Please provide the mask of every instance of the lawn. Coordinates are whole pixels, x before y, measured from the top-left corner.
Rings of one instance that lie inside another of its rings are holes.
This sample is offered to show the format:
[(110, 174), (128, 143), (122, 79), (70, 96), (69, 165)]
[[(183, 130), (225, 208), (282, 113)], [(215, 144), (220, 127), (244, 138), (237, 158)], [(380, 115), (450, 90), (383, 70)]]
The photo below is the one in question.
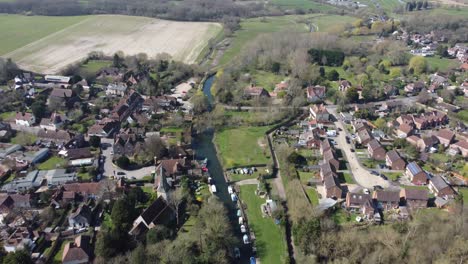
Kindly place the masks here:
[(262, 71), (256, 71), (256, 72), (252, 74), (252, 78), (255, 83), (256, 86), (259, 86), (264, 88), (269, 91), (273, 91), (275, 87), (275, 85), (279, 83), (284, 80), (284, 77), (270, 72)]
[(326, 11), (331, 10), (335, 8), (334, 6), (322, 4), (315, 1), (309, 0), (272, 0), (271, 3), (278, 6), (290, 9), (302, 9), (311, 10), (309, 9), (320, 11)]
[(265, 136), (265, 132), (271, 127), (265, 126), (261, 127), (241, 127), (233, 129), (226, 129), (216, 133), (214, 141), (218, 149), (220, 155), (222, 159), (223, 165), (225, 168), (229, 168), (237, 166), (243, 166), (259, 164), (267, 164), (271, 162), (270, 155)]
[(161, 128), (160, 132), (167, 133), (182, 133), (184, 129), (180, 127), (164, 127), (162, 128)]
[(69, 242), (67, 241), (63, 241), (62, 243), (61, 241), (60, 249), (54, 256), (52, 264), (53, 263), (58, 263), (56, 264), (62, 263), (62, 257), (65, 245)]
[(44, 162), (38, 165), (38, 169), (41, 170), (51, 170), (59, 168), (64, 168), (67, 164), (67, 160), (64, 159), (56, 156), (53, 156)]
[(142, 186), (141, 188), (143, 192), (147, 193), (147, 194), (151, 195), (155, 192), (153, 186)]
[(32, 144), (37, 141), (37, 136), (36, 136), (33, 134), (28, 133), (24, 132), (17, 132), (16, 136), (12, 138), (11, 139), (11, 143), (14, 144), (27, 145)]
[(440, 58), (437, 56), (433, 57), (427, 57), (425, 58), (431, 70), (435, 71), (440, 70), (438, 71), (446, 72), (452, 69), (458, 68), (460, 64), (457, 59), (454, 59)]
[(299, 177), (300, 179), (303, 184), (307, 184), (311, 178), (312, 179), (315, 178), (316, 172), (308, 172), (298, 171)]
[(256, 238), (255, 244), (257, 248), (257, 253), (262, 263), (267, 263), (271, 264), (276, 263), (286, 263), (287, 254), (286, 241), (284, 235), (284, 231), (282, 227), (275, 224), (272, 218), (262, 216), (261, 207), (260, 209), (261, 204), (265, 203), (265, 200), (255, 195), (256, 185), (244, 185), (240, 187), (241, 188), (240, 197), (243, 203), (247, 204), (247, 209), (246, 211), (249, 227), (254, 231)]
[(402, 177), (402, 173), (400, 172), (386, 172), (388, 173), (383, 173), (384, 175), (388, 177), (388, 179), (393, 180), (391, 181), (395, 181), (399, 178), (397, 177)]
[(364, 0), (360, 2), (369, 6), (368, 7), (372, 8), (373, 9), (382, 9), (387, 12), (392, 14), (395, 9), (396, 8), (403, 5), (399, 0)]
[(460, 188), (459, 187), (458, 192), (463, 195), (463, 202), (465, 206), (468, 206), (468, 188)]
[(89, 172), (82, 173), (80, 172), (78, 173), (77, 174), (78, 178), (83, 181), (88, 181), (92, 180), (93, 177), (89, 174)]
[(7, 121), (11, 119), (14, 119), (16, 115), (16, 112), (12, 111), (13, 112), (6, 112), (0, 113), (0, 119), (1, 119), (5, 121)]
[(343, 179), (344, 179), (346, 183), (350, 184), (354, 184), (355, 182), (351, 174), (346, 172), (343, 172), (342, 175), (343, 175)]
[(0, 43), (0, 55), (6, 54), (26, 45), (72, 25), (76, 24), (84, 20), (87, 16), (72, 16), (68, 17), (60, 16), (32, 16), (10, 15), (2, 14), (0, 17), (0, 39), (2, 40)]
[(422, 186), (424, 185), (418, 186), (414, 185), (414, 186), (405, 185), (401, 185), (401, 188), (408, 189), (423, 190), (428, 190), (428, 187), (426, 186)]
[(319, 201), (319, 195), (316, 189), (312, 187), (305, 187), (305, 190), (308, 197), (312, 204), (313, 205), (315, 206), (318, 205)]
[(456, 117), (460, 119), (465, 122), (468, 122), (468, 110), (463, 110), (459, 111), (456, 115)]
[(112, 63), (111, 61), (105, 60), (90, 60), (85, 64), (80, 67), (81, 70), (87, 73), (96, 73), (101, 69), (107, 67), (109, 67)]
[(334, 212), (333, 213), (331, 217), (336, 224), (341, 224), (339, 225), (345, 224), (350, 222), (355, 221), (357, 214), (351, 213), (348, 212), (340, 208), (341, 209), (338, 209)]

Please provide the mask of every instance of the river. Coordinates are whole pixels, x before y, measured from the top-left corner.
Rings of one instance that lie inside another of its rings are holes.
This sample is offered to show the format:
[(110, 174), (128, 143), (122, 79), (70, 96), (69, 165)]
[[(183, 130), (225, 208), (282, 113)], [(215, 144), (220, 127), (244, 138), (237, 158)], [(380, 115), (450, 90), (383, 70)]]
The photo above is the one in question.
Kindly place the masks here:
[[(232, 201), (227, 189), (228, 185), (224, 176), (224, 171), (222, 166), (218, 159), (216, 149), (213, 142), (214, 130), (208, 130), (201, 134), (199, 134), (193, 137), (192, 145), (192, 149), (195, 150), (196, 159), (201, 159), (208, 158), (208, 163), (207, 167), (211, 177), (214, 179), (217, 190), (216, 195), (225, 205), (225, 206), (228, 211), (228, 217), (230, 220), (234, 235), (238, 241), (238, 243), (241, 253), (241, 259), (239, 263), (250, 263), (249, 259), (252, 254), (251, 246), (242, 244), (242, 235), (238, 221), (236, 204)], [(212, 75), (207, 78), (203, 85), (203, 92), (206, 96), (210, 105), (209, 109), (211, 109), (214, 104), (214, 99), (211, 92), (211, 88), (216, 75)]]

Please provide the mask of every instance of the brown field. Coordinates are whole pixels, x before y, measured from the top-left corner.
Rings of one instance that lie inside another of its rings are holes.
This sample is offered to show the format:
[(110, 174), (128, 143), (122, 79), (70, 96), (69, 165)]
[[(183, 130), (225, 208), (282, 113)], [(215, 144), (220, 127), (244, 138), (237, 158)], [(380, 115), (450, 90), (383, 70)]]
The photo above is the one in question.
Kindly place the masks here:
[(199, 55), (210, 39), (216, 36), (222, 29), (221, 25), (216, 23), (192, 22), (179, 22), (139, 17), (112, 15), (100, 15), (98, 16), (90, 16), (77, 23), (30, 43), (2, 56), (11, 58), (22, 68), (42, 73), (57, 73), (66, 66), (85, 58), (91, 51), (100, 51), (107, 55), (111, 55), (118, 51), (122, 51), (127, 55), (134, 55), (140, 53), (146, 53), (150, 58), (160, 53), (168, 53), (175, 59), (190, 63), (194, 63)]

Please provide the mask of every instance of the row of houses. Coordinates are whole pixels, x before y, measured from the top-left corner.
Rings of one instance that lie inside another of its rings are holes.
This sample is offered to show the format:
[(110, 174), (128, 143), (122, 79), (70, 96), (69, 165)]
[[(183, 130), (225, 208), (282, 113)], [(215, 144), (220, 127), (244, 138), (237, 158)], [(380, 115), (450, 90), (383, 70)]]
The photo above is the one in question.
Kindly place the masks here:
[(341, 199), (343, 192), (341, 186), (339, 182), (339, 178), (337, 172), (339, 169), (340, 163), (336, 155), (336, 153), (333, 147), (328, 139), (326, 139), (321, 142), (320, 149), (320, 153), (322, 154), (323, 158), (320, 165), (320, 176), (325, 190), (326, 198)]

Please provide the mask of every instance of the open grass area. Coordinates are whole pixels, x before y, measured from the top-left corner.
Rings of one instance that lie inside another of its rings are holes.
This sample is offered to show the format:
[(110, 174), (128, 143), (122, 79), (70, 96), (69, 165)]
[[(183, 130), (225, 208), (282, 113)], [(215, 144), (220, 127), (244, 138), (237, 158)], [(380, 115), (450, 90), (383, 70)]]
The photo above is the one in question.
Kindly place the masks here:
[(12, 111), (14, 112), (6, 112), (0, 113), (0, 118), (5, 121), (7, 121), (11, 119), (14, 119), (16, 115), (16, 112)]
[(456, 117), (460, 119), (465, 122), (468, 122), (468, 110), (463, 110), (459, 111), (456, 115)]
[(58, 264), (62, 263), (62, 257), (65, 245), (69, 242), (67, 241), (66, 240), (61, 242), (60, 249), (58, 251), (54, 256), (52, 263), (54, 264)]
[(44, 162), (38, 165), (38, 169), (41, 170), (50, 170), (60, 168), (64, 168), (67, 164), (67, 160), (64, 159), (56, 156), (53, 156)]
[(80, 172), (78, 173), (77, 174), (78, 178), (83, 181), (91, 181), (93, 177), (91, 176), (89, 172), (82, 173)]
[(347, 211), (340, 208), (341, 209), (338, 209), (334, 212), (333, 213), (331, 217), (336, 224), (340, 224), (340, 225), (348, 223), (355, 221), (357, 214), (352, 213), (348, 212)]
[(179, 127), (165, 127), (161, 128), (160, 132), (167, 133), (181, 133), (183, 132), (183, 128)]
[(81, 70), (87, 73), (95, 73), (99, 71), (101, 69), (107, 67), (109, 67), (112, 63), (111, 61), (103, 60), (90, 60), (85, 64), (80, 67), (80, 71)]
[(468, 188), (459, 188), (458, 191), (463, 197), (463, 202), (465, 206), (468, 206)]
[(313, 205), (315, 206), (318, 205), (319, 201), (319, 195), (317, 191), (314, 187), (305, 187), (305, 190), (308, 197), (312, 204)]
[(362, 0), (361, 3), (365, 4), (371, 9), (377, 10), (382, 9), (385, 11), (392, 14), (395, 9), (396, 8), (403, 5), (399, 0)]
[(278, 6), (290, 9), (298, 9), (309, 10), (326, 11), (334, 9), (335, 7), (330, 5), (322, 4), (316, 1), (310, 0), (272, 0), (271, 3)]
[(439, 58), (438, 56), (433, 56), (435, 57), (427, 57), (425, 58), (429, 66), (430, 70), (435, 71), (439, 71), (446, 72), (452, 69), (458, 68), (460, 65), (459, 61), (456, 59)]
[(256, 85), (264, 88), (269, 91), (273, 91), (275, 87), (275, 85), (279, 83), (284, 80), (284, 76), (275, 74), (270, 72), (262, 71), (256, 71), (256, 72), (252, 74), (252, 78)]
[(0, 17), (0, 39), (2, 40), (0, 43), (0, 55), (4, 55), (17, 49), (47, 36), (70, 26), (78, 23), (86, 19), (86, 16), (75, 16), (71, 17), (57, 16), (32, 16), (10, 15), (2, 14)]
[(408, 189), (424, 190), (428, 190), (428, 187), (426, 186), (420, 185), (422, 186), (413, 186), (405, 185), (401, 185), (401, 188)]
[(342, 173), (344, 181), (349, 184), (354, 184), (355, 182), (351, 174), (346, 172), (344, 172)]
[(270, 127), (265, 126), (263, 127), (241, 127), (233, 129), (225, 129), (216, 133), (214, 141), (217, 147), (222, 160), (223, 165), (225, 168), (229, 168), (237, 166), (260, 164), (267, 164), (271, 163), (270, 153), (266, 142), (265, 133)]
[(17, 132), (15, 136), (16, 137), (11, 138), (11, 143), (14, 144), (27, 145), (32, 144), (37, 140), (37, 136), (36, 136), (33, 134), (28, 133), (24, 132)]
[(240, 187), (240, 197), (243, 203), (244, 203), (248, 206), (246, 211), (249, 227), (254, 231), (256, 238), (257, 253), (262, 263), (267, 263), (271, 264), (278, 263), (285, 263), (287, 255), (286, 241), (284, 235), (284, 231), (282, 227), (275, 224), (273, 219), (269, 217), (263, 217), (260, 206), (265, 202), (265, 200), (255, 195), (256, 185), (244, 185)]
[(388, 177), (389, 180), (395, 181), (400, 177), (402, 177), (403, 173), (399, 172), (384, 172), (383, 174), (387, 177)]

